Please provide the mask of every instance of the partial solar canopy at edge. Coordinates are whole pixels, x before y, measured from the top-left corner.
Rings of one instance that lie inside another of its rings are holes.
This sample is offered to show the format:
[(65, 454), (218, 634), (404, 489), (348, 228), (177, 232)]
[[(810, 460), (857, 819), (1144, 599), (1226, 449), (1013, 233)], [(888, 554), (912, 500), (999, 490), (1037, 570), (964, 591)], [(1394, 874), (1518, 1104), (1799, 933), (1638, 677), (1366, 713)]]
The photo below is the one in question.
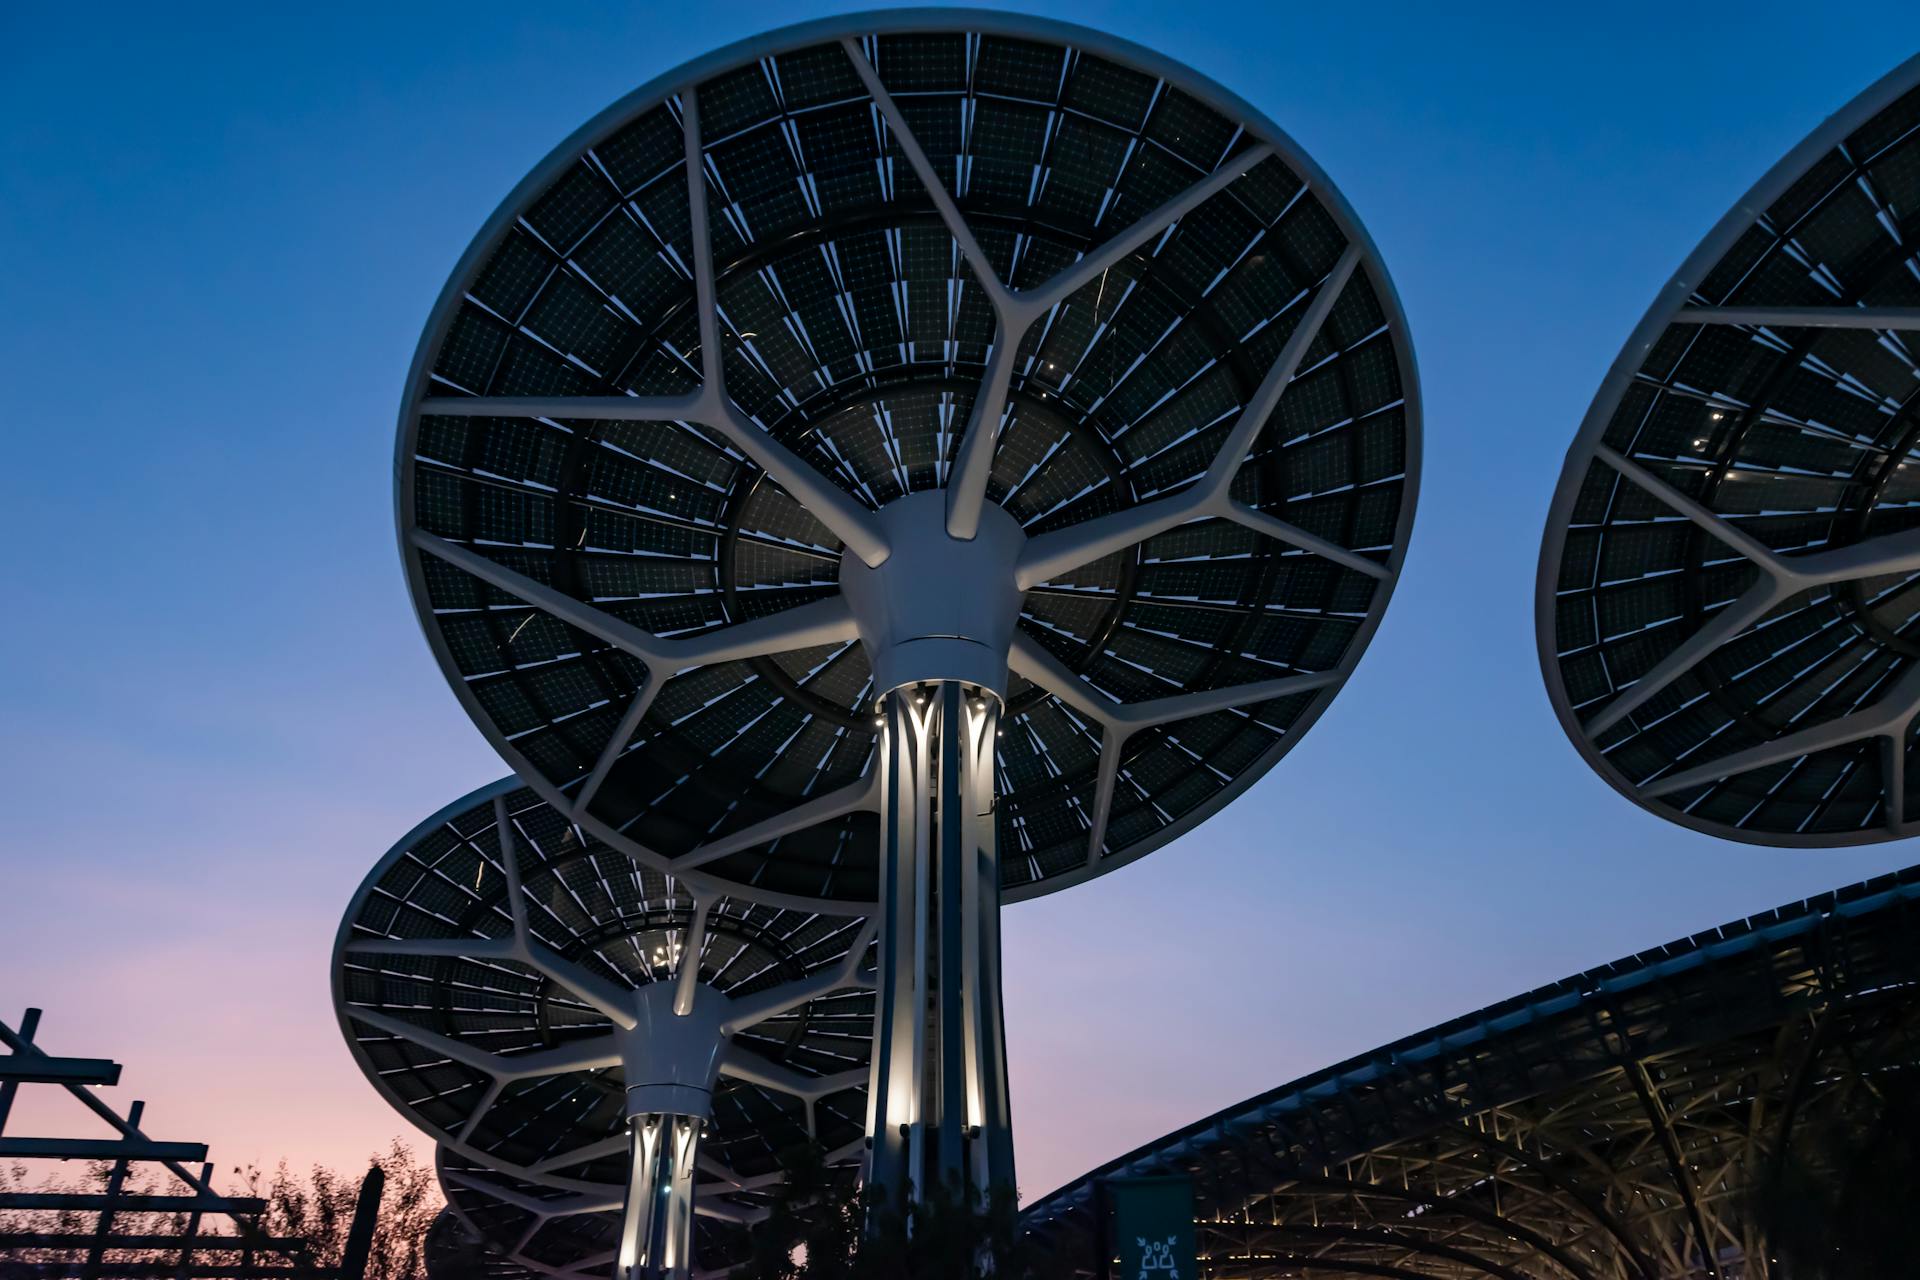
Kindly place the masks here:
[(1789, 153), (1715, 228), (1661, 293), (1607, 376), (1570, 451), (1551, 508), (1538, 571), (1536, 625), (1542, 670), (1558, 718), (1582, 755), (1615, 789), (1654, 813), (1693, 829), (1749, 843), (1800, 846), (1855, 845), (1915, 834), (1913, 727), (1920, 685), (1920, 325), (1920, 57), (1877, 82)]
[[(649, 665), (567, 614), (582, 599), (645, 633), (698, 645), (727, 625), (786, 616), (836, 597), (840, 538), (708, 423), (420, 413), (425, 398), (696, 397), (702, 359), (678, 93), (695, 82), (725, 385), (754, 423), (864, 511), (946, 483), (996, 329), (981, 287), (838, 40), (852, 36), (946, 178), (987, 262), (1014, 287), (1041, 286), (1152, 210), (1210, 181), (1222, 187), (1063, 299), (1021, 342), (987, 495), (1037, 534), (1189, 491), (1299, 327), (1298, 367), (1220, 499), (1231, 516), (1188, 523), (1033, 587), (1020, 628), (1034, 659), (1012, 678), (999, 763), (999, 839), (1005, 898), (1033, 897), (1127, 863), (1190, 829), (1262, 775), (1316, 719), (1354, 667), (1390, 598), (1412, 521), (1419, 452), (1418, 388), (1404, 318), (1383, 265), (1342, 196), (1295, 144), (1248, 105), (1158, 55), (1080, 28), (1012, 15), (909, 11), (814, 22), (719, 51), (638, 91), (583, 128), (525, 180), (474, 242), (427, 326), (402, 412), (397, 502), (410, 586), (436, 656), (472, 716), (516, 771), (598, 837), (648, 863), (767, 903), (870, 902), (878, 890), (872, 720), (867, 658), (844, 630), (794, 651), (688, 664), (630, 724)], [(1299, 690), (1162, 722), (1149, 705), (1179, 695), (1290, 678)], [(800, 806), (811, 824), (768, 842), (747, 837)]]

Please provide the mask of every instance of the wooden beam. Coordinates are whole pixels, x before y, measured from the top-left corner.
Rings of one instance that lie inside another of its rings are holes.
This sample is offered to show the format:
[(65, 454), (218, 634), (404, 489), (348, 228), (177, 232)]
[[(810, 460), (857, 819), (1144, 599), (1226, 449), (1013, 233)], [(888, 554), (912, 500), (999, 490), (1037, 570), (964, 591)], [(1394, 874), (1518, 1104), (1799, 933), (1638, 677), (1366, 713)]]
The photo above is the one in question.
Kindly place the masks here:
[(202, 1162), (207, 1159), (207, 1146), (199, 1143), (153, 1141), (145, 1139), (75, 1139), (40, 1137), (0, 1138), (0, 1158), (157, 1161), (174, 1160)]
[[(123, 1194), (112, 1198), (112, 1208), (128, 1213), (203, 1211), (234, 1215), (256, 1215), (266, 1212), (266, 1201), (260, 1198), (199, 1195), (157, 1195)], [(109, 1206), (109, 1197), (96, 1193), (17, 1193), (0, 1193), (0, 1209), (97, 1211)]]
[(48, 1083), (110, 1086), (118, 1083), (122, 1065), (109, 1059), (84, 1058), (42, 1057), (10, 1054), (0, 1056), (0, 1081), (23, 1083)]

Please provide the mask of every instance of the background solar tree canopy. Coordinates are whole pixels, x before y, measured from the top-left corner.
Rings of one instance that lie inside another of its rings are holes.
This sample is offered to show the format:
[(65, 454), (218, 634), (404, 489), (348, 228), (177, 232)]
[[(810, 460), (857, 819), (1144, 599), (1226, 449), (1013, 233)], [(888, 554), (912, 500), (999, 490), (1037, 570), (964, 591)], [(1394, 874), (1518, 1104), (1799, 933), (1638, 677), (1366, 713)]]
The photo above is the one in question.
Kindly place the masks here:
[(1655, 813), (1695, 829), (1759, 844), (1852, 845), (1914, 834), (1912, 734), (1920, 702), (1920, 583), (1920, 361), (1920, 57), (1873, 85), (1796, 147), (1720, 222), (1662, 291), (1608, 374), (1575, 440), (1553, 501), (1540, 564), (1536, 628), (1544, 676), (1560, 721), (1584, 756), (1616, 789)]
[[(484, 1168), (488, 1195), (525, 1208), (526, 1185), (544, 1187), (574, 1215), (601, 1214), (636, 1231), (633, 1253), (685, 1258), (696, 1213), (745, 1222), (759, 1211), (754, 1193), (780, 1177), (789, 1152), (815, 1142), (843, 1161), (858, 1154), (863, 1142), (873, 1010), (868, 921), (698, 896), (585, 835), (511, 777), (472, 794), (421, 824), (375, 865), (348, 908), (333, 955), (335, 1007), (354, 1057), (382, 1095), (458, 1163), (442, 1179), (471, 1181)], [(554, 1229), (570, 1239), (589, 1228), (570, 1223)]]
[(1010, 900), (1046, 892), (1132, 860), (1200, 822), (1273, 764), (1322, 711), (1356, 662), (1387, 604), (1412, 518), (1419, 410), (1406, 326), (1383, 265), (1340, 194), (1291, 140), (1244, 103), (1163, 57), (1084, 29), (1014, 15), (909, 11), (831, 19), (755, 38), (666, 75), (593, 119), (531, 173), (480, 231), (431, 315), (404, 398), (398, 454), (398, 518), (411, 591), (432, 647), (467, 709), (519, 774), (583, 828), (646, 864), (769, 902), (874, 901), (880, 894), (876, 704), (929, 667), (891, 660), (948, 623), (861, 613), (841, 587), (864, 574), (884, 602), (938, 583), (980, 647), (971, 682), (1003, 698), (1003, 732), (992, 758), (1001, 881)]
[(492, 1248), (449, 1205), (443, 1208), (430, 1227), (423, 1246), (424, 1269), (429, 1280), (476, 1280), (482, 1276), (490, 1280), (525, 1280), (539, 1273), (504, 1256)]
[[(620, 1202), (513, 1178), (442, 1149), (436, 1154), (441, 1186), (449, 1205), (442, 1215), (450, 1229), (475, 1241), (487, 1274), (508, 1277), (536, 1275), (601, 1279), (613, 1270), (618, 1255), (622, 1223)], [(750, 1245), (748, 1222), (761, 1212), (756, 1194), (730, 1197), (721, 1208), (727, 1218), (703, 1212), (694, 1224), (691, 1277), (722, 1277), (748, 1257)], [(434, 1235), (442, 1230), (438, 1220), (429, 1238), (429, 1274), (433, 1275)], [(443, 1241), (442, 1256), (455, 1256)]]

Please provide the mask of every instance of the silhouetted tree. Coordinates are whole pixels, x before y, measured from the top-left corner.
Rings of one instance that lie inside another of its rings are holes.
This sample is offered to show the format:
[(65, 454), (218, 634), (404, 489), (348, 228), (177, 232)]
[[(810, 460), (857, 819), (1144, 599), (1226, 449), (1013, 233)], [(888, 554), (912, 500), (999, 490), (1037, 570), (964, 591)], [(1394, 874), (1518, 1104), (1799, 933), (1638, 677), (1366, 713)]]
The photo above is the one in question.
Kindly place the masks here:
[(1018, 1234), (1017, 1198), (1013, 1188), (995, 1188), (984, 1205), (954, 1188), (945, 1188), (901, 1212), (863, 1195), (848, 1171), (825, 1169), (816, 1148), (789, 1155), (789, 1174), (776, 1195), (767, 1218), (752, 1229), (752, 1257), (733, 1272), (734, 1280), (1033, 1280), (1046, 1274)]
[(1878, 1077), (1849, 1065), (1831, 1087), (1831, 1098), (1796, 1125), (1760, 1190), (1759, 1209), (1776, 1273), (1787, 1280), (1882, 1280), (1886, 1277), (1915, 1274), (1920, 1247), (1920, 1098), (1899, 1072)]
[[(272, 1234), (306, 1239), (318, 1267), (338, 1266), (344, 1250), (365, 1171), (347, 1175), (315, 1164), (304, 1179), (294, 1176), (283, 1160), (268, 1180), (252, 1167), (244, 1172), (249, 1194), (265, 1197), (269, 1206), (261, 1224)], [(386, 1153), (371, 1161), (385, 1173), (385, 1183), (365, 1280), (425, 1280), (425, 1235), (444, 1204), (433, 1169), (396, 1137)]]

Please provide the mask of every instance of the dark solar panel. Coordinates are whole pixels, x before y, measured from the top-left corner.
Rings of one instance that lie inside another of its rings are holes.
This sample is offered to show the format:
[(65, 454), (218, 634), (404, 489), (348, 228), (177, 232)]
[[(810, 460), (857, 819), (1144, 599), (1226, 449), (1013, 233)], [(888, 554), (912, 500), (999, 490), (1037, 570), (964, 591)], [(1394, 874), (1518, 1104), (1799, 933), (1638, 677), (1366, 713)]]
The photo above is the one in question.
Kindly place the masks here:
[[(689, 942), (694, 906), (683, 887), (583, 833), (514, 778), (476, 792), (416, 829), (375, 866), (348, 909), (334, 958), (336, 1008), (355, 1058), (388, 1101), (456, 1158), (564, 1194), (617, 1202), (627, 1182), (625, 1077), (597, 991), (623, 992), (677, 979)], [(701, 1209), (778, 1175), (792, 1150), (814, 1142), (830, 1152), (856, 1149), (862, 1141), (873, 1009), (869, 990), (848, 989), (820, 995), (734, 1033), (701, 1148)], [(723, 899), (711, 904), (698, 940), (699, 998), (748, 998), (796, 981), (831, 978), (868, 954), (862, 920)], [(514, 915), (495, 817), (497, 805), (508, 814), (527, 920), (528, 950), (514, 953)]]
[(529, 1280), (540, 1273), (507, 1257), (470, 1229), (455, 1210), (451, 1206), (442, 1209), (428, 1230), (422, 1250), (426, 1273), (430, 1280)]
[(1787, 158), (1714, 231), (1663, 293), (1605, 382), (1568, 457), (1542, 553), (1538, 625), (1548, 685), (1564, 725), (1588, 759), (1616, 788), (1657, 813), (1711, 833), (1768, 844), (1847, 845), (1913, 834), (1913, 720), (1920, 703), (1920, 346), (1920, 59), (1870, 89)]
[[(437, 1170), (448, 1207), (442, 1215), (453, 1220), (446, 1232), (438, 1219), (428, 1238), (428, 1275), (438, 1280), (433, 1263), (465, 1263), (469, 1269), (449, 1271), (447, 1280), (466, 1280), (474, 1274), (472, 1252), (449, 1239), (453, 1227), (479, 1242), (482, 1274), (509, 1280), (530, 1275), (574, 1277), (610, 1274), (614, 1269), (620, 1234), (620, 1211), (594, 1196), (558, 1190), (533, 1181), (510, 1177), (442, 1147), (436, 1153)], [(750, 1222), (765, 1213), (766, 1196), (747, 1191), (702, 1207), (715, 1211), (696, 1214), (692, 1241), (694, 1274), (722, 1275), (748, 1257)]]
[[(866, 511), (952, 483), (992, 351), (1006, 371), (1006, 408), (989, 459), (986, 494), (1034, 538), (1211, 489), (1210, 463), (1229, 449), (1218, 505), (1094, 560), (1057, 569), (1027, 590), (1000, 763), (1002, 876), (1010, 898), (1037, 894), (1131, 860), (1188, 828), (1276, 761), (1324, 708), (1359, 657), (1388, 600), (1411, 521), (1419, 411), (1406, 330), (1385, 273), (1338, 193), (1286, 137), (1190, 73), (1091, 33), (1020, 18), (981, 17), (970, 29), (905, 29), (925, 17), (772, 37), (693, 87), (671, 78), (617, 105), (513, 196), (464, 262), (425, 336), (401, 431), (401, 518), (414, 597), (441, 663), (487, 736), (543, 796), (622, 852), (764, 901), (870, 900), (877, 894), (872, 667), (856, 634), (712, 662), (645, 654), (623, 635), (718, 639), (730, 625), (836, 602), (844, 534)], [(741, 415), (733, 427), (657, 398), (697, 395), (706, 380), (696, 268), (708, 250), (693, 233), (683, 137), (692, 104), (711, 257), (716, 373)], [(1059, 293), (1011, 345), (1003, 340), (988, 276), (1025, 297)], [(1300, 696), (1216, 695), (1192, 711), (1171, 699), (1290, 679), (1317, 681)], [(756, 827), (806, 803), (814, 821), (758, 840)], [(620, 420), (638, 401), (653, 396), (658, 420)], [(949, 217), (918, 171), (923, 163), (952, 203)]]

